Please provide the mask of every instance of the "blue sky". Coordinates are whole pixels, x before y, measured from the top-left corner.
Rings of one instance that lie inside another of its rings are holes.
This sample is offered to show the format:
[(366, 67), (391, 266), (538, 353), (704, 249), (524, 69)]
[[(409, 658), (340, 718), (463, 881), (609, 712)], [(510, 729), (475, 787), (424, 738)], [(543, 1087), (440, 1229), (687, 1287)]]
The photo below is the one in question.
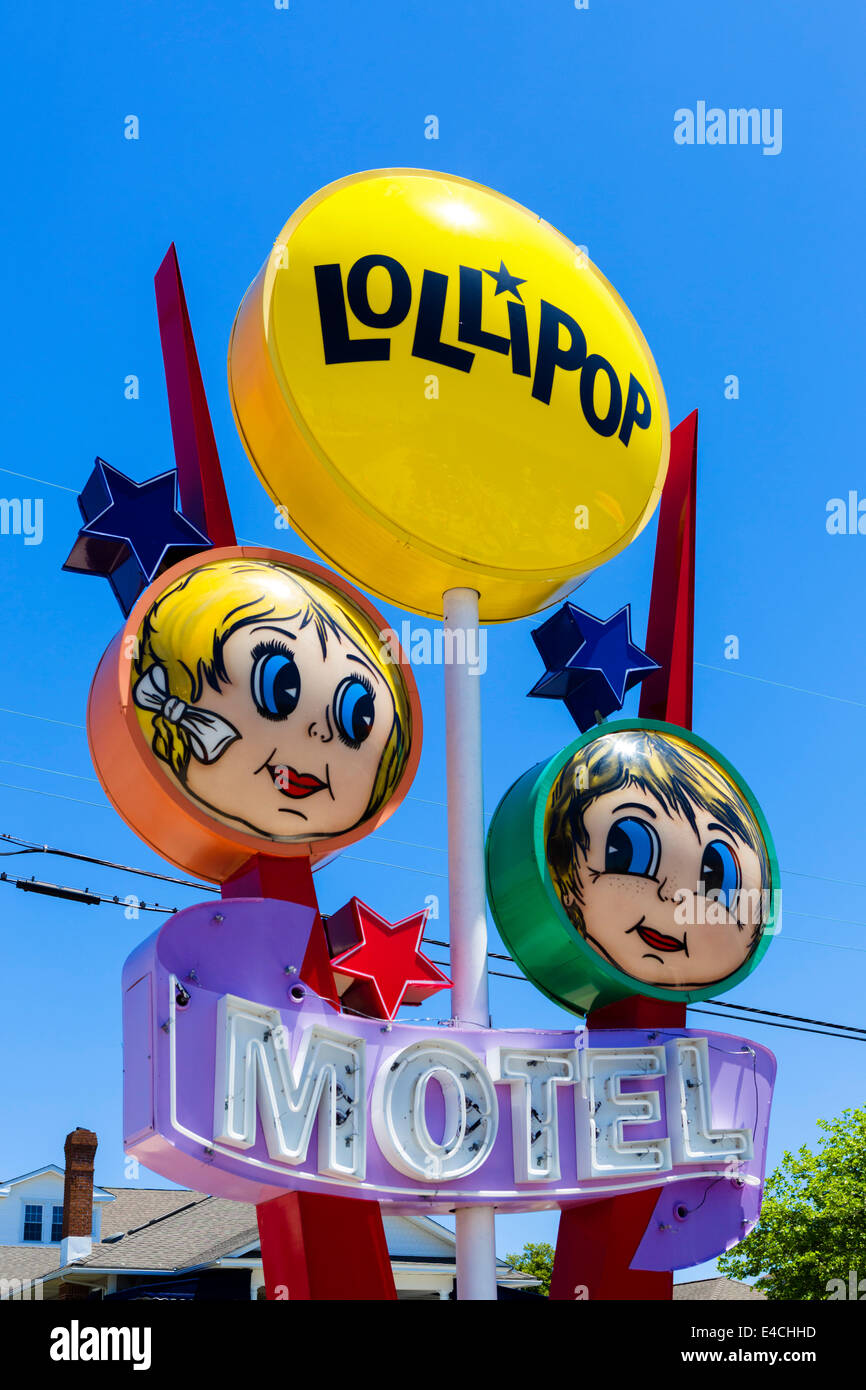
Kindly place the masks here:
[[(82, 726), (90, 677), (121, 616), (105, 583), (60, 573), (78, 525), (76, 497), (97, 453), (139, 479), (174, 465), (151, 278), (171, 239), (176, 242), (238, 534), (264, 544), (285, 544), (232, 426), (225, 379), (226, 342), (236, 307), (286, 218), (315, 188), (354, 170), (399, 164), (443, 169), (501, 189), (583, 244), (635, 313), (658, 361), (673, 422), (700, 408), (694, 726), (744, 772), (767, 812), (784, 873), (785, 926), (762, 965), (731, 999), (793, 1014), (860, 1024), (866, 978), (862, 770), (866, 714), (861, 618), (866, 536), (827, 534), (827, 501), (866, 487), (861, 459), (863, 190), (851, 158), (859, 137), (863, 20), (856, 7), (826, 9), (794, 0), (702, 7), (666, 0), (650, 7), (595, 0), (579, 12), (569, 0), (421, 5), (295, 0), (278, 12), (271, 3), (44, 4), (6, 11), (4, 303), (6, 410), (0, 494), (44, 500), (43, 543), (0, 535), (3, 595), (0, 617), (0, 831), (142, 867), (165, 868), (110, 811), (93, 774)], [(0, 1176), (60, 1160), (65, 1132), (80, 1123), (99, 1132), (98, 1181), (121, 1183), (119, 973), (126, 954), (161, 919), (23, 895), (3, 883), (3, 1115)], [(333, 910), (355, 892), (393, 919), (438, 893), (447, 930), (441, 667), (418, 669), (426, 742), (413, 796), (381, 832), (318, 876), (321, 906)], [(527, 620), (490, 631), (483, 695), (486, 809), (531, 762), (550, 755), (575, 734), (564, 707), (523, 698), (540, 671)], [(769, 1160), (816, 1137), (814, 1119), (863, 1102), (864, 1044), (749, 1026), (780, 1060)], [(674, 143), (674, 111), (697, 105), (782, 109), (782, 150)], [(631, 600), (636, 640), (644, 638), (656, 525), (584, 585), (578, 602), (603, 617)], [(191, 891), (39, 855), (4, 860), (5, 870), (173, 905), (193, 902)], [(495, 1023), (558, 1026), (566, 1017), (526, 983), (490, 981)], [(554, 1217), (500, 1220), (499, 1250), (554, 1236)], [(126, 115), (140, 117), (140, 140), (122, 138)], [(140, 400), (124, 399), (124, 378), (140, 377)], [(439, 140), (424, 139), (427, 115), (439, 116)], [(724, 399), (727, 375), (739, 376), (739, 400)], [(739, 637), (739, 660), (724, 659), (727, 636)]]

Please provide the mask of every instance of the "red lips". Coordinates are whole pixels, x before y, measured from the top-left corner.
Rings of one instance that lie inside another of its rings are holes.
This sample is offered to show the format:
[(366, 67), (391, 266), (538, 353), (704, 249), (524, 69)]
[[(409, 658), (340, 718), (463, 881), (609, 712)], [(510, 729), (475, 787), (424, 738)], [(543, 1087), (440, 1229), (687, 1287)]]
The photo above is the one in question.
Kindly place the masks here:
[(294, 769), (285, 765), (277, 766), (268, 764), (268, 769), (276, 787), (283, 794), (294, 799), (305, 798), (325, 788), (327, 784), (311, 773), (299, 773)]
[(666, 935), (646, 926), (641, 926), (636, 929), (639, 936), (644, 943), (652, 949), (662, 952), (677, 952), (685, 949), (684, 942), (676, 938)]

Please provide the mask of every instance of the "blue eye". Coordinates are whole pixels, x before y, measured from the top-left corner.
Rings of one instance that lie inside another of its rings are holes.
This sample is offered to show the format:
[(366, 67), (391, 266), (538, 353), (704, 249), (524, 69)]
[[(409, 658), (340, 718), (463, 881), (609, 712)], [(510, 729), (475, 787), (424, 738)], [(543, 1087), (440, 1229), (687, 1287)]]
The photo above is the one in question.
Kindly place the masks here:
[(372, 686), (365, 678), (353, 676), (344, 679), (337, 688), (334, 698), (334, 717), (340, 739), (351, 746), (357, 747), (367, 738), (372, 730), (375, 714), (375, 707)]
[(634, 816), (617, 821), (608, 832), (605, 854), (605, 872), (654, 877), (657, 872), (660, 854), (659, 840), (655, 828)]
[(714, 840), (704, 848), (700, 873), (700, 888), (705, 896), (711, 896), (725, 905), (729, 909), (735, 905), (735, 896), (741, 885), (740, 869), (733, 851), (725, 841)]
[(251, 692), (256, 708), (263, 717), (273, 720), (282, 720), (289, 716), (297, 706), (300, 694), (300, 675), (291, 651), (280, 644), (271, 642), (258, 645), (252, 652)]

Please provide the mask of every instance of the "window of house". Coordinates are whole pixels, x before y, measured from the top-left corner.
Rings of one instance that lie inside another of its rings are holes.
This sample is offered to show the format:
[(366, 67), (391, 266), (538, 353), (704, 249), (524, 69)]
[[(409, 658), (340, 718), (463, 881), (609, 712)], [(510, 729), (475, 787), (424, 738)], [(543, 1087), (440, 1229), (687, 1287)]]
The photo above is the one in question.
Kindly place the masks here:
[(63, 1213), (63, 1209), (62, 1205), (54, 1205), (52, 1212), (51, 1242), (60, 1242), (62, 1235)]
[(23, 1240), (41, 1242), (42, 1238), (42, 1225), (43, 1209), (41, 1205), (31, 1204), (25, 1204)]

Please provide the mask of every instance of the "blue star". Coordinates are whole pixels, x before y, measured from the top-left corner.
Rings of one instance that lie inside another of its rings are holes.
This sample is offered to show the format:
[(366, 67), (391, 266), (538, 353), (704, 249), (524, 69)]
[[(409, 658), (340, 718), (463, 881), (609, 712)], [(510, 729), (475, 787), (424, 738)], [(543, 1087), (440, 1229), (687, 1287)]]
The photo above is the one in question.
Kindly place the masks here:
[(129, 612), (136, 598), (164, 568), (185, 556), (210, 548), (210, 539), (182, 515), (177, 502), (177, 472), (172, 470), (139, 484), (97, 457), (93, 472), (79, 498), (79, 506), (85, 523), (65, 564), (64, 569), (100, 575), (108, 578), (125, 614)]
[(522, 297), (517, 286), (526, 282), (525, 278), (519, 278), (509, 273), (501, 259), (499, 271), (487, 270), (483, 272), (489, 275), (496, 281), (497, 287), (495, 291), (495, 297), (504, 292), (512, 293), (522, 303)]
[(626, 605), (607, 620), (601, 620), (569, 603), (565, 603), (559, 611), (531, 634), (547, 670), (528, 694), (538, 697), (563, 699), (573, 718), (583, 732), (622, 707), (627, 691), (660, 666), (631, 641), (630, 605)]

